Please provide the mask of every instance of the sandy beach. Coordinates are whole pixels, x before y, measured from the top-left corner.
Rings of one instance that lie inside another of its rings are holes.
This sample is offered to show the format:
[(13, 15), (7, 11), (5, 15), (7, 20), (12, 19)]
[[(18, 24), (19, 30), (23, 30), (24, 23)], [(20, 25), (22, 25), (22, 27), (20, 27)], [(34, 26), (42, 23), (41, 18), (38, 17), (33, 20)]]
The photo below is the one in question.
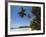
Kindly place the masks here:
[(32, 31), (32, 29), (30, 28), (20, 28), (16, 29), (11, 29), (11, 31)]

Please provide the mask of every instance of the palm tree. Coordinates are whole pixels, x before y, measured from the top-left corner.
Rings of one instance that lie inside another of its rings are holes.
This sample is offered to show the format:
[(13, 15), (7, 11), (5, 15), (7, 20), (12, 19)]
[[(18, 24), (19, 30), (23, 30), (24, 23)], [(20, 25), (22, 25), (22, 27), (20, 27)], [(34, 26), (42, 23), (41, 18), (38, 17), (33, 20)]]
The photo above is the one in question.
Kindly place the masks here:
[(18, 14), (20, 15), (18, 16), (25, 17), (23, 16), (27, 14), (24, 13), (25, 11), (22, 7), (21, 10)]
[(32, 24), (30, 24), (30, 26), (32, 29), (33, 30), (40, 30), (41, 28), (41, 18), (40, 20), (41, 16), (41, 8), (39, 7), (32, 7), (32, 12), (37, 18), (38, 19), (33, 19)]

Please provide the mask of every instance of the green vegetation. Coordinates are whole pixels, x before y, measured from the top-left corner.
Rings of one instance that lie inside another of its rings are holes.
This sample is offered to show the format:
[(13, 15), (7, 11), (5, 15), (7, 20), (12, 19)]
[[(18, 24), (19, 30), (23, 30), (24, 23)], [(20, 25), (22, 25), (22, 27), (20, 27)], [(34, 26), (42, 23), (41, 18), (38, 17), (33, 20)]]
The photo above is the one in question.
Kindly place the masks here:
[(18, 28), (31, 28), (28, 26), (21, 26)]
[(34, 18), (31, 24), (30, 23), (30, 27), (33, 29), (31, 30), (40, 30), (41, 28), (41, 24), (40, 20), (41, 22), (40, 16), (41, 18), (41, 8), (39, 7), (32, 7), (32, 12), (36, 17), (37, 19)]

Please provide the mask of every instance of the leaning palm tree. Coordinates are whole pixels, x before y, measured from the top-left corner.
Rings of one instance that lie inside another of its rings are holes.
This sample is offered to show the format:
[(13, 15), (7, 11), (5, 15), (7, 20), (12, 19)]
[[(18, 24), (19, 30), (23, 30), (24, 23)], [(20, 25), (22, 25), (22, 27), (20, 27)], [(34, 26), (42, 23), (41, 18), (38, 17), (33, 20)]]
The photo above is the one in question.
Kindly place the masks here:
[(32, 12), (36, 17), (38, 19), (33, 19), (32, 24), (31, 22), (30, 26), (32, 29), (33, 30), (40, 30), (41, 28), (41, 21), (40, 23), (41, 19), (40, 20), (41, 16), (41, 8), (39, 7), (32, 7)]

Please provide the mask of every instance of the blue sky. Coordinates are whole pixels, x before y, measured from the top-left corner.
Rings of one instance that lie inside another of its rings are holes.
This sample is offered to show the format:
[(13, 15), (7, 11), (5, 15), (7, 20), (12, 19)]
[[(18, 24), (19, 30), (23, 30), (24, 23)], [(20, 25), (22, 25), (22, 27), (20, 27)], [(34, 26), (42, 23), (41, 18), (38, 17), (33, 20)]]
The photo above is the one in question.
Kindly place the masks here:
[[(28, 14), (32, 15), (31, 11), (32, 7), (30, 6), (21, 6), (11, 5), (10, 10), (11, 8), (11, 26), (10, 24), (11, 27), (22, 26), (29, 26), (30, 22), (32, 21), (30, 17), (30, 20), (27, 16)], [(26, 14), (27, 15), (22, 18), (18, 15), (18, 13), (21, 8), (21, 7), (26, 10), (25, 12)]]

